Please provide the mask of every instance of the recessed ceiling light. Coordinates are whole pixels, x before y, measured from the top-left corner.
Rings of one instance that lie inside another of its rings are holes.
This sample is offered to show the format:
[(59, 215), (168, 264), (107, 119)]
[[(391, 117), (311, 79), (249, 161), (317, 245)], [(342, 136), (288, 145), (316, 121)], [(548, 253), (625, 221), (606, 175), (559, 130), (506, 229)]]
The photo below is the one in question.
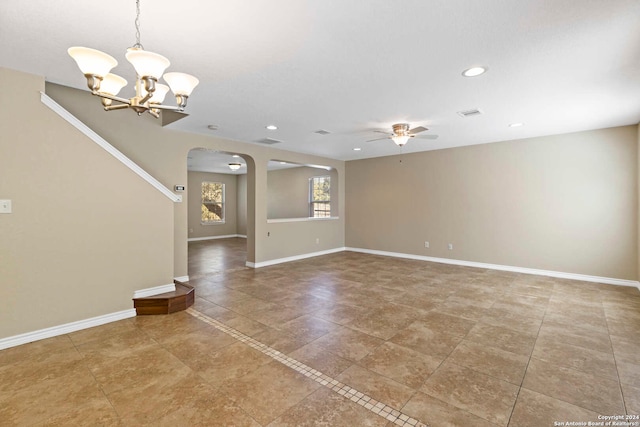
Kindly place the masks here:
[(286, 162), (282, 161), (279, 163), (283, 165), (288, 164)]
[(240, 156), (236, 154), (232, 155), (233, 158), (239, 158)]
[(267, 124), (266, 129), (271, 130), (276, 130), (279, 128), (275, 125), (268, 125)]
[(361, 151), (362, 149), (358, 147), (354, 148), (353, 147), (353, 151)]
[(207, 128), (210, 130), (214, 130), (212, 131), (218, 130), (218, 125), (216, 125), (210, 124), (212, 125), (208, 125)]
[(519, 122), (517, 123), (513, 123), (509, 124), (509, 127), (520, 127), (524, 125), (524, 123)]
[(489, 69), (486, 67), (472, 67), (462, 72), (462, 75), (466, 77), (473, 77), (478, 76), (486, 72)]

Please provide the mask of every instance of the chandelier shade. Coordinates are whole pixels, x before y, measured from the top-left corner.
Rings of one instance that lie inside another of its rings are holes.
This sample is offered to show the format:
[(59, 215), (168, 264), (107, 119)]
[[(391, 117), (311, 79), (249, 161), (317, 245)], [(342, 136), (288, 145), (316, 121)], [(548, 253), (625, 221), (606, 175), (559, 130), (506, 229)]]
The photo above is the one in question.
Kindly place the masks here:
[(138, 76), (143, 77), (151, 77), (157, 80), (161, 77), (165, 70), (170, 65), (170, 61), (164, 56), (137, 48), (128, 48), (125, 57), (134, 67)]
[(98, 50), (84, 47), (72, 47), (68, 49), (69, 55), (74, 59), (83, 74), (96, 76), (101, 78), (107, 75), (118, 63), (116, 59), (109, 55)]
[(149, 100), (150, 103), (160, 104), (163, 102), (166, 95), (169, 91), (171, 89), (167, 86), (163, 84), (156, 84), (155, 87), (155, 91), (154, 91), (152, 96)]
[(164, 79), (169, 85), (172, 91), (175, 95), (188, 96), (192, 93), (193, 89), (199, 84), (199, 80), (195, 77), (191, 75), (185, 73), (175, 72), (166, 73), (163, 77)]
[(114, 74), (110, 73), (105, 75), (100, 85), (99, 92), (113, 95), (117, 95), (121, 89), (127, 85), (127, 81), (123, 78)]

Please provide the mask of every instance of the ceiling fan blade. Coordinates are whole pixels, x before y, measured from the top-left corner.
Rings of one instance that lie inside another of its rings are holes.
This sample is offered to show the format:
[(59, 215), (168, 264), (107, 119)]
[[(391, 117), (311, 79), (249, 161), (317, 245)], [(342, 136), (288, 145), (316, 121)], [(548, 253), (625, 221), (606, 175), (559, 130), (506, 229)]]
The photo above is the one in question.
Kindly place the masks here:
[(391, 137), (385, 137), (381, 138), (378, 138), (366, 141), (366, 142), (370, 142), (382, 140), (388, 139)]
[(438, 138), (438, 135), (430, 134), (427, 135), (415, 136), (415, 138), (422, 139), (427, 139), (434, 140)]
[(385, 130), (373, 130), (373, 132), (378, 133), (389, 134), (389, 132)]
[(428, 128), (421, 126), (414, 128), (410, 130), (409, 129), (409, 134), (411, 134), (415, 135), (415, 134), (423, 132), (428, 130)]

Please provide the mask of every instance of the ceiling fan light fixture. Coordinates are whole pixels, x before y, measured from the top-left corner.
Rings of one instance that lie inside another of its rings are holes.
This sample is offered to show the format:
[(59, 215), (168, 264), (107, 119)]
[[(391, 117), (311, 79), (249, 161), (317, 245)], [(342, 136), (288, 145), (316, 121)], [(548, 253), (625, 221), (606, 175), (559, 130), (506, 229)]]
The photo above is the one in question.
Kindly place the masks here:
[(405, 145), (408, 141), (410, 138), (410, 136), (408, 135), (392, 135), (391, 138), (395, 144), (401, 147)]
[(233, 171), (236, 171), (240, 169), (242, 165), (239, 163), (230, 163), (228, 164), (229, 168)]
[(477, 67), (472, 67), (463, 71), (462, 74), (465, 77), (475, 77), (485, 73), (488, 69), (487, 67), (481, 66), (475, 66)]

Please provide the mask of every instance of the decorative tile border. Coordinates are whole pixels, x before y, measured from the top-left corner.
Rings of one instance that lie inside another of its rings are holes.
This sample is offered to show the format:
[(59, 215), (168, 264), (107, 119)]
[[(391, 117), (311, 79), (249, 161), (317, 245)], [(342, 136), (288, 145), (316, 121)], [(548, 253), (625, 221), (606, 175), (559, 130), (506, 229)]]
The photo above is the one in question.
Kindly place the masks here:
[(244, 343), (327, 388), (358, 404), (398, 426), (407, 427), (427, 427), (429, 426), (371, 397), (288, 356), (214, 319), (207, 316), (192, 308), (188, 308), (186, 312), (194, 317), (199, 319), (221, 331)]

